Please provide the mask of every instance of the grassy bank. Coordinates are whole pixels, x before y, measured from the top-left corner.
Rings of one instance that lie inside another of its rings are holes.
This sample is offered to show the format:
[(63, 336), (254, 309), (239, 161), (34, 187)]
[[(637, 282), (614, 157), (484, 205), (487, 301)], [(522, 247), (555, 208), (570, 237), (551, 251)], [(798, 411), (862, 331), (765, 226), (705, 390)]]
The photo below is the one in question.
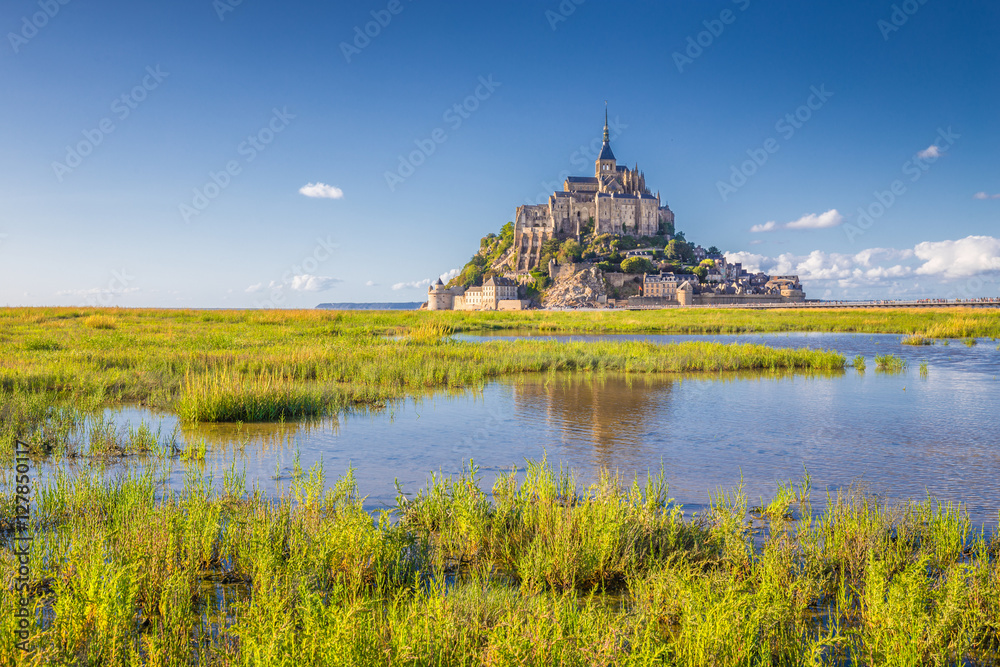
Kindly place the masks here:
[[(207, 334), (216, 325), (277, 326), (301, 333), (323, 331), (337, 335), (365, 334), (390, 335), (406, 331), (477, 332), (516, 330), (556, 333), (685, 333), (689, 334), (785, 332), (800, 331), (917, 334), (933, 338), (1000, 337), (1000, 310), (966, 308), (757, 310), (733, 308), (632, 311), (613, 310), (588, 312), (508, 311), (504, 312), (418, 311), (210, 311), (62, 308), (0, 308), (0, 335), (5, 343), (11, 334), (38, 333), (38, 338), (29, 342), (41, 350), (51, 343), (44, 338), (45, 327), (32, 327), (56, 320), (80, 320), (85, 327), (110, 332), (159, 321), (165, 334), (180, 333), (177, 328), (195, 326)], [(209, 342), (226, 342), (210, 336)]]
[[(808, 484), (782, 486), (764, 506), (751, 509), (740, 490), (717, 494), (704, 516), (686, 517), (656, 475), (640, 485), (608, 477), (587, 490), (543, 464), (531, 464), (525, 474), (500, 477), (489, 497), (476, 481), (474, 468), (458, 479), (437, 479), (390, 513), (366, 514), (350, 474), (327, 491), (320, 467), (300, 476), (275, 499), (244, 488), (241, 473), (232, 469), (221, 488), (209, 489), (197, 474), (190, 475), (183, 492), (157, 498), (155, 472), (132, 473), (108, 482), (96, 474), (60, 478), (38, 489), (31, 523), (29, 656), (18, 654), (13, 643), (18, 602), (10, 585), (0, 588), (0, 660), (3, 664), (398, 665), (756, 665), (847, 664), (884, 665), (995, 665), (1000, 653), (1000, 542), (971, 527), (962, 508), (929, 500), (889, 506), (858, 491), (830, 498), (825, 512), (813, 518)], [(6, 548), (0, 561), (5, 583), (11, 581), (18, 566)]]
[(697, 343), (662, 345), (640, 342), (497, 341), (477, 344), (449, 339), (455, 327), (426, 313), (383, 314), (319, 312), (232, 312), (8, 309), (0, 312), (0, 449), (17, 437), (30, 441), (36, 450), (52, 449), (81, 413), (109, 404), (137, 403), (176, 412), (189, 421), (253, 421), (301, 418), (354, 407), (379, 405), (404, 396), (441, 388), (479, 386), (492, 378), (526, 372), (570, 370), (640, 373), (754, 370), (834, 370), (842, 368), (845, 360), (835, 353), (809, 350), (775, 350), (764, 346)]
[(720, 309), (677, 309), (653, 311), (559, 312), (529, 311), (522, 313), (474, 313), (453, 312), (431, 313), (408, 313), (403, 317), (415, 317), (415, 321), (441, 322), (458, 330), (471, 332), (515, 329), (548, 333), (655, 333), (678, 334), (728, 334), (782, 332), (820, 332), (921, 334), (929, 338), (1000, 337), (1000, 310), (960, 308), (916, 309), (828, 309), (776, 310)]

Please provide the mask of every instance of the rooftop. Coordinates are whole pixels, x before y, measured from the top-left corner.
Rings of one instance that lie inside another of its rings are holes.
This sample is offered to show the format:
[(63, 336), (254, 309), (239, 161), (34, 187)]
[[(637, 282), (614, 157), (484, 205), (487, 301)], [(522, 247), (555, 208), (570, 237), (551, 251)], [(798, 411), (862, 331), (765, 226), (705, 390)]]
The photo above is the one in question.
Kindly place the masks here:
[(607, 140), (603, 145), (601, 152), (597, 160), (614, 160), (616, 159), (611, 149), (610, 144)]

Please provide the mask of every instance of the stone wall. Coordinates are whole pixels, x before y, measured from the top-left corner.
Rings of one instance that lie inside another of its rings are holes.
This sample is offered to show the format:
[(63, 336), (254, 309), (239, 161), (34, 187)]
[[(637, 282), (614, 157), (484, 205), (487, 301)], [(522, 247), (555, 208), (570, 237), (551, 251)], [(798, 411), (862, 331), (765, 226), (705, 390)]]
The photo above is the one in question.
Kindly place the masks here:
[(530, 305), (530, 300), (500, 300), (497, 304), (497, 310), (505, 311), (506, 310), (526, 310)]
[(584, 270), (589, 270), (594, 264), (587, 262), (582, 262), (580, 263), (556, 264), (553, 271), (550, 274), (553, 280), (566, 279), (571, 277), (578, 272)]
[(735, 295), (706, 293), (693, 295), (693, 305), (730, 305), (753, 304), (766, 304), (783, 303), (787, 301), (778, 295), (759, 295), (753, 294)]
[(605, 272), (604, 276), (610, 286), (620, 288), (626, 284), (624, 283), (637, 281), (641, 283), (643, 279), (643, 274), (606, 273)]
[(627, 302), (629, 307), (642, 307), (649, 308), (662, 307), (679, 306), (678, 300), (662, 297), (656, 297), (634, 296), (628, 298)]
[(552, 230), (545, 228), (529, 227), (516, 229), (515, 238), (515, 246), (517, 254), (517, 262), (516, 271), (525, 272), (535, 268), (539, 263), (541, 256), (541, 248), (545, 241), (553, 236)]

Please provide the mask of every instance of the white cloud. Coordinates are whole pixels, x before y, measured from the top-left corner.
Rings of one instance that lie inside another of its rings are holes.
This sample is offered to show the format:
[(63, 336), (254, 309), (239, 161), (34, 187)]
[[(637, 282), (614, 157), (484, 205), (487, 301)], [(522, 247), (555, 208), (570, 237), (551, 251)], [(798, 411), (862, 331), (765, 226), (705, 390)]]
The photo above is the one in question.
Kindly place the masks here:
[(887, 295), (904, 297), (909, 296), (948, 295), (950, 289), (939, 285), (925, 285), (916, 280), (919, 276), (929, 276), (946, 281), (977, 276), (1000, 276), (1000, 239), (989, 236), (970, 236), (963, 239), (920, 243), (912, 248), (868, 248), (853, 254), (829, 252), (818, 250), (802, 255), (787, 253), (771, 256), (746, 251), (725, 253), (728, 263), (740, 262), (748, 272), (762, 271), (771, 275), (794, 274), (799, 276), (808, 291), (826, 294), (828, 289), (839, 293), (839, 298), (883, 298)]
[(810, 214), (803, 217), (786, 225), (787, 229), (824, 229), (838, 226), (843, 223), (843, 217), (836, 209), (832, 209), (824, 213), (818, 215), (814, 214)]
[(378, 285), (378, 284), (371, 280), (367, 281), (366, 281), (365, 285), (369, 287), (373, 287)]
[[(425, 289), (431, 285), (434, 281), (433, 279), (423, 279), (423, 280), (403, 282), (399, 282), (392, 285), (392, 290), (413, 289)], [(452, 279), (461, 273), (461, 269), (456, 268), (448, 271), (440, 276), (442, 282), (447, 283)]]
[(970, 236), (963, 239), (921, 243), (914, 247), (915, 256), (924, 262), (920, 267), (915, 272), (922, 275), (936, 275), (946, 278), (954, 278), (969, 277), (977, 274), (1000, 271), (1000, 239), (988, 236)]
[(325, 276), (318, 276), (309, 274), (293, 275), (290, 286), (293, 291), (318, 292), (330, 290), (337, 284), (344, 281), (336, 278)]
[(750, 233), (760, 233), (774, 231), (780, 229), (824, 229), (838, 226), (843, 223), (843, 217), (836, 209), (832, 209), (822, 214), (807, 214), (796, 220), (784, 224), (780, 224), (775, 221), (771, 221), (761, 224), (753, 225), (750, 229)]
[(344, 195), (343, 191), (339, 188), (319, 182), (315, 183), (309, 183), (299, 189), (300, 193), (308, 197), (315, 198), (342, 199)]
[(771, 262), (770, 258), (763, 255), (751, 253), (745, 251), (735, 252), (727, 252), (723, 253), (728, 263), (740, 263), (745, 270), (752, 272), (756, 272), (762, 270), (762, 266)]
[(931, 158), (936, 159), (944, 155), (938, 146), (933, 144), (927, 148), (919, 152), (918, 152), (917, 156), (923, 159), (927, 159)]
[(913, 249), (906, 249), (900, 250), (889, 248), (869, 248), (861, 251), (854, 255), (854, 259), (857, 264), (866, 267), (872, 267), (876, 261), (896, 261), (905, 260), (913, 258), (914, 254)]
[(423, 280), (417, 281), (399, 282), (392, 285), (393, 290), (411, 289), (426, 288), (432, 283), (431, 279), (425, 279)]
[(247, 293), (258, 293), (264, 291), (265, 287), (263, 283), (258, 283), (247, 287), (245, 291)]
[(750, 232), (755, 233), (759, 233), (768, 232), (773, 230), (777, 228), (777, 223), (774, 221), (770, 221), (762, 224), (753, 225), (750, 229)]
[[(806, 255), (795, 255), (791, 253), (784, 253), (776, 257), (772, 257), (746, 252), (725, 253), (728, 262), (740, 262), (748, 272), (762, 271), (774, 275), (795, 274), (805, 283), (827, 282), (843, 288), (882, 284), (889, 280), (910, 275), (913, 271), (912, 267), (892, 262), (913, 255), (913, 251), (875, 248), (863, 251), (854, 255), (828, 252), (816, 250)], [(873, 264), (872, 257), (881, 257), (889, 265)]]
[(991, 195), (985, 192), (979, 192), (974, 195), (974, 199), (980, 200), (995, 199), (1000, 199), (1000, 194), (995, 194)]

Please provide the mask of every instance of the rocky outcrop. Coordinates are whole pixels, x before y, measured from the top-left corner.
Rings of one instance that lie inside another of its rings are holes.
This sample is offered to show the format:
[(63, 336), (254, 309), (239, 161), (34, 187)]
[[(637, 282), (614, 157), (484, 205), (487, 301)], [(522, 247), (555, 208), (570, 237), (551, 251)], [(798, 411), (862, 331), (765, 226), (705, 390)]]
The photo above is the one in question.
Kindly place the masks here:
[(602, 272), (596, 266), (578, 271), (567, 277), (560, 277), (545, 293), (542, 300), (542, 306), (546, 308), (591, 307), (605, 300), (607, 292)]

